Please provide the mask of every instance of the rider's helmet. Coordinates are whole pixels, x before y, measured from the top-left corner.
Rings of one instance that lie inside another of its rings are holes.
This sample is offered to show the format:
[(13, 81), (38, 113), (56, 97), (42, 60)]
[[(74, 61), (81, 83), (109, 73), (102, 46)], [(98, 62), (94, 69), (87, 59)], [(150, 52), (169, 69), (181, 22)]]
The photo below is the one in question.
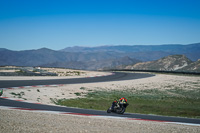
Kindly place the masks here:
[(123, 103), (123, 101), (127, 102), (127, 99), (125, 97), (121, 97), (120, 101), (122, 101)]

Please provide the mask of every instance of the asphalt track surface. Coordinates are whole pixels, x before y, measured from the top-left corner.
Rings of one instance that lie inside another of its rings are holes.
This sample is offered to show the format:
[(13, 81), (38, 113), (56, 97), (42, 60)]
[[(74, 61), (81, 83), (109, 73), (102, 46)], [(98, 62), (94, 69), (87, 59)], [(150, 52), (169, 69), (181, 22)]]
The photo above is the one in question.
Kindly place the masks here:
[(65, 79), (57, 79), (39, 80), (0, 80), (0, 88), (18, 87), (23, 86), (29, 86), (40, 85), (44, 85), (67, 84), (74, 84), (87, 83), (102, 82), (113, 81), (126, 80), (137, 79), (150, 77), (154, 76), (153, 74), (137, 73), (129, 73), (117, 72), (112, 75), (96, 77), (89, 78), (83, 78)]
[[(110, 117), (120, 117), (146, 120), (171, 122), (182, 123), (196, 124), (200, 124), (200, 119), (195, 119), (176, 117), (159, 116), (155, 115), (148, 115), (140, 114), (126, 113), (122, 115), (117, 114), (113, 113), (107, 113), (106, 111), (102, 111), (85, 109), (73, 108), (69, 107), (57, 106), (50, 105), (38, 104), (24, 102), (11, 100), (3, 98), (0, 98), (0, 106), (14, 107), (19, 108), (24, 108), (30, 110), (36, 110), (53, 111), (57, 111), (65, 113), (66, 112), (70, 112), (79, 114), (94, 115)], [(150, 77), (155, 75), (148, 74), (136, 73), (116, 73), (113, 75), (101, 77), (87, 78), (70, 79), (50, 80), (34, 80), (14, 81), (16, 80), (8, 81), (0, 81), (0, 88), (16, 87), (23, 86), (42, 85), (63, 84), (72, 84), (83, 83), (104, 82), (111, 81), (126, 80), (144, 78)]]

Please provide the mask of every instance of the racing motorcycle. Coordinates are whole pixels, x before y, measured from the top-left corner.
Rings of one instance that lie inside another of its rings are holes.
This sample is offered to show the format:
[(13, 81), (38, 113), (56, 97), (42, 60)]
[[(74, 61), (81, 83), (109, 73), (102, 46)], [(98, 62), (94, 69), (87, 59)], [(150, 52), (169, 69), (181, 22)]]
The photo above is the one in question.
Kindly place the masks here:
[(124, 114), (125, 111), (127, 106), (130, 104), (127, 103), (117, 102), (114, 106), (113, 110), (112, 107), (112, 105), (109, 109), (108, 107), (107, 113), (111, 113), (112, 112), (120, 114)]

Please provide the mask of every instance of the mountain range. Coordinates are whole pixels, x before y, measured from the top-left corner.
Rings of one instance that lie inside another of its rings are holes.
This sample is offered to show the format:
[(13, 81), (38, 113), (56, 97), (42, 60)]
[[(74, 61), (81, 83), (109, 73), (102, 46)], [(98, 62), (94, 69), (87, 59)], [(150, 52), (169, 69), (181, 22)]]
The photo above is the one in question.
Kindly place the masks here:
[(183, 55), (189, 59), (191, 63), (197, 61), (200, 57), (200, 43), (196, 43), (194, 44), (182, 45), (178, 44), (160, 45), (137, 45), (129, 46), (131, 45), (110, 46), (88, 47), (77, 47), (79, 46), (72, 47), (68, 47), (64, 49), (60, 50), (52, 50), (47, 48), (43, 48), (35, 50), (14, 51), (2, 48), (0, 48), (0, 66), (10, 65), (17, 66), (34, 66), (55, 67), (59, 67), (76, 69), (93, 70), (105, 69), (114, 68), (124, 68), (127, 66), (132, 65), (132, 66), (138, 63), (153, 61), (172, 55)]
[(149, 61), (156, 60), (169, 55), (181, 54), (186, 56), (193, 61), (195, 61), (199, 59), (200, 57), (200, 43), (196, 43), (192, 44), (184, 45), (179, 44), (175, 44), (157, 45), (134, 45), (132, 46), (128, 45), (110, 46), (89, 47), (77, 47), (79, 46), (72, 47), (68, 47), (64, 49), (60, 50), (62, 51), (69, 52), (73, 52), (80, 53), (78, 52), (94, 53), (98, 52), (109, 53), (115, 54), (116, 53), (120, 54), (120, 56), (129, 56), (130, 58), (134, 58), (143, 61)]

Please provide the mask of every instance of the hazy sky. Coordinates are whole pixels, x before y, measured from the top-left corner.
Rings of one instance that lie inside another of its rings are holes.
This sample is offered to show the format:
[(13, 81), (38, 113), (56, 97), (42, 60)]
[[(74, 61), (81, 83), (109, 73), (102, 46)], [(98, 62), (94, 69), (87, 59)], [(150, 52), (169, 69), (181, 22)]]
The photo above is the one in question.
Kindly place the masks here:
[(19, 50), (36, 49), (44, 47), (57, 50), (72, 46), (89, 46), (112, 45), (147, 45), (170, 44), (187, 44), (200, 42), (200, 0), (0, 0), (0, 48), (5, 48), (13, 50)]

